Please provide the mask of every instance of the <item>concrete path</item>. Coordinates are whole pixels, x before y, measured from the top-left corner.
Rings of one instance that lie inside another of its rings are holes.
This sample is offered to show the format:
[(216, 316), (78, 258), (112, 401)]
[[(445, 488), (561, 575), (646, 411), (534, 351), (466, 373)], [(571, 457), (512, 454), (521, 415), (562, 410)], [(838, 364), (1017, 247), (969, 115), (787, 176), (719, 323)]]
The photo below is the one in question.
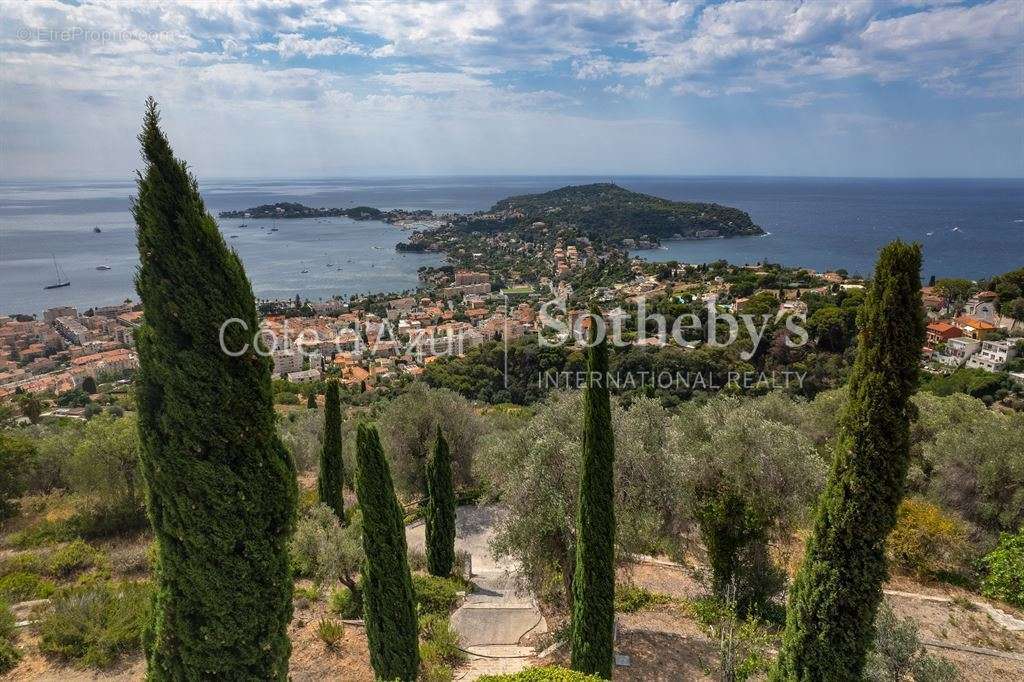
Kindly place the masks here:
[[(978, 601), (970, 601), (973, 605), (986, 613), (995, 622), (1007, 630), (1013, 632), (1024, 632), (1024, 620), (1019, 619), (986, 602)], [(884, 590), (885, 595), (942, 603), (953, 603), (953, 599), (947, 596), (931, 595), (891, 590)]]
[[(463, 605), (451, 615), (452, 628), (459, 634), (462, 647), (469, 655), (469, 663), (456, 674), (459, 680), (473, 680), (482, 675), (516, 672), (526, 667), (535, 655), (534, 648), (521, 646), (520, 642), (525, 635), (547, 632), (547, 626), (533, 596), (520, 590), (516, 580), (519, 570), (517, 564), (497, 560), (490, 554), (489, 543), (500, 511), (494, 507), (462, 507), (457, 510), (456, 531), (456, 549), (468, 552), (471, 557), (472, 580), (477, 587), (466, 599)], [(407, 539), (410, 549), (424, 550), (424, 530), (422, 522), (407, 527)]]

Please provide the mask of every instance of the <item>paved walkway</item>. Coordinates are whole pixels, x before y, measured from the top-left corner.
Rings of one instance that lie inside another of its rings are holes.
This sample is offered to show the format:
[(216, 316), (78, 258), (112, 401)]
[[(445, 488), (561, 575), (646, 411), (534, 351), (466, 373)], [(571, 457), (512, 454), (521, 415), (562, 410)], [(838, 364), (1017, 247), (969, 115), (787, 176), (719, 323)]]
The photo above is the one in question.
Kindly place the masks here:
[[(546, 633), (547, 625), (533, 597), (518, 590), (515, 578), (519, 567), (513, 563), (496, 560), (490, 553), (489, 544), (499, 511), (493, 507), (462, 507), (457, 510), (456, 533), (456, 549), (468, 552), (471, 556), (472, 576), (476, 589), (451, 616), (452, 627), (459, 635), (462, 648), (469, 653), (469, 663), (456, 674), (459, 680), (473, 680), (482, 675), (515, 672), (526, 667), (536, 653), (532, 647), (519, 646), (524, 635)], [(410, 549), (424, 550), (424, 530), (422, 522), (407, 527), (407, 539)]]

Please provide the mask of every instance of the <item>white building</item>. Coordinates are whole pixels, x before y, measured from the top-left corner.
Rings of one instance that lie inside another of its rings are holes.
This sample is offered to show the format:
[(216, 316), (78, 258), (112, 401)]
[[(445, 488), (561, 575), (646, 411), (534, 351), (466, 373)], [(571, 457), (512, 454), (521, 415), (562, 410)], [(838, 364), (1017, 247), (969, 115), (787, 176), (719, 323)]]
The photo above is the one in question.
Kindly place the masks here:
[(271, 355), (273, 362), (273, 375), (278, 376), (289, 374), (294, 372), (301, 371), (303, 366), (303, 358), (301, 354), (294, 350), (275, 350)]
[(946, 342), (944, 353), (934, 355), (932, 358), (941, 364), (952, 367), (957, 367), (961, 366), (966, 362), (980, 349), (982, 342), (968, 337), (957, 337)]
[(982, 342), (980, 350), (968, 359), (966, 366), (970, 368), (978, 368), (993, 372), (1001, 371), (1006, 365), (1011, 360), (1016, 356), (1017, 344), (1016, 338), (1002, 341), (986, 341)]

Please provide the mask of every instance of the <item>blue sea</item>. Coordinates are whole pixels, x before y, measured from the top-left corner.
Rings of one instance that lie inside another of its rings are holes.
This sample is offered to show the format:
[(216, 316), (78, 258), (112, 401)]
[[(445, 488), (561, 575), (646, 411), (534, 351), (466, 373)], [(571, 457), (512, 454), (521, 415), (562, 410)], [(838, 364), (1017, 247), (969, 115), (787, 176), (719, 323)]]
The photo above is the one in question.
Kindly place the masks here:
[[(1024, 266), (1024, 180), (922, 180), (734, 177), (440, 177), (291, 180), (200, 180), (207, 207), (212, 213), (290, 200), (316, 207), (367, 205), (376, 207), (468, 212), (487, 208), (504, 196), (545, 191), (569, 184), (612, 181), (630, 189), (675, 200), (714, 202), (744, 209), (769, 234), (759, 237), (666, 243), (662, 249), (636, 252), (643, 258), (697, 263), (723, 259), (739, 264), (766, 261), (818, 269), (844, 268), (853, 273), (870, 274), (878, 248), (894, 238), (921, 242), (924, 252), (923, 276), (981, 278)], [(83, 309), (136, 297), (132, 281), (137, 262), (129, 200), (135, 190), (133, 182), (0, 182), (0, 313), (38, 313), (51, 306), (69, 304)], [(302, 296), (314, 300), (374, 291), (400, 291), (416, 287), (418, 268), (443, 262), (437, 254), (398, 254), (393, 246), (408, 235), (393, 225), (337, 219), (319, 220), (218, 220), (224, 235), (241, 256), (258, 298)], [(55, 279), (54, 259), (72, 283), (69, 287), (44, 291)]]

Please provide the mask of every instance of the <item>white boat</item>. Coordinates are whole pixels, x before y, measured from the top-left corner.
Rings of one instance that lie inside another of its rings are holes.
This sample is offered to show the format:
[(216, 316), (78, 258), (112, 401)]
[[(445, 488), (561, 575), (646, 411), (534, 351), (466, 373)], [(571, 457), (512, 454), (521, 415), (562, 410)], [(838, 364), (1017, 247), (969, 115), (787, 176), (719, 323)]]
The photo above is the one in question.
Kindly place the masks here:
[(112, 269), (111, 266), (107, 265), (100, 265), (95, 267), (95, 269), (99, 271), (108, 271)]

